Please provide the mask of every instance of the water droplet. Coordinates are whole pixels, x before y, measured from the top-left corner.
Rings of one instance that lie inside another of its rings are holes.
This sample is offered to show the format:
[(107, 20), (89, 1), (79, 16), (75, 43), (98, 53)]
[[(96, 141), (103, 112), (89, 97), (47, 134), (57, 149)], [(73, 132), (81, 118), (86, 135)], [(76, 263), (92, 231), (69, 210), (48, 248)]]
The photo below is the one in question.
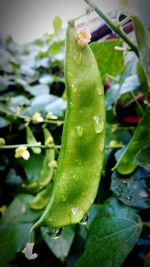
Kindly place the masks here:
[(96, 115), (93, 117), (95, 129), (96, 134), (97, 133), (101, 133), (103, 131), (104, 127), (104, 121), (103, 123), (102, 119), (98, 118), (100, 117)]
[(131, 196), (126, 196), (125, 198), (126, 200), (130, 200), (131, 202), (132, 198)]
[(86, 213), (83, 217), (80, 222), (81, 225), (83, 225), (87, 224), (88, 218), (88, 213)]
[(49, 236), (50, 234), (50, 237), (54, 239), (58, 239), (61, 235), (63, 232), (63, 228), (47, 228), (46, 231)]
[(73, 58), (76, 65), (80, 65), (82, 61), (82, 54), (80, 53), (76, 53)]
[(71, 211), (74, 216), (75, 216), (78, 210), (78, 207), (74, 207), (70, 209), (72, 210)]
[(99, 96), (103, 95), (103, 91), (102, 87), (98, 87), (97, 90), (98, 95), (101, 95)]
[(72, 83), (71, 88), (72, 92), (75, 93), (77, 92), (77, 87), (73, 84)]
[(75, 130), (78, 136), (81, 137), (83, 136), (83, 127), (82, 127), (79, 125), (75, 127)]

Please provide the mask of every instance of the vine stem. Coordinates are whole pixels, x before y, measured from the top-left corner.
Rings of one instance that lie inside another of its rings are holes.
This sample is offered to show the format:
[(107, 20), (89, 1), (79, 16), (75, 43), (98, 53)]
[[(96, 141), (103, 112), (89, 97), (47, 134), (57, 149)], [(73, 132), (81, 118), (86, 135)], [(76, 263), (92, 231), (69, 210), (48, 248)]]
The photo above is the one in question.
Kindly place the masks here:
[(21, 146), (25, 146), (27, 148), (35, 148), (33, 147), (38, 148), (43, 148), (50, 149), (59, 148), (62, 146), (58, 145), (47, 145), (33, 144), (17, 144), (13, 145), (2, 145), (1, 144), (0, 149), (15, 149)]
[[(18, 119), (23, 119), (25, 121), (34, 122), (32, 118), (33, 117), (26, 116), (19, 114), (17, 114), (9, 110), (4, 109), (0, 108), (0, 112), (5, 114), (9, 117), (10, 116), (14, 118), (15, 119), (20, 118)], [(63, 121), (59, 120), (45, 119), (43, 119), (42, 123), (46, 123), (55, 124), (59, 126), (63, 124)], [(37, 124), (42, 122), (35, 122)]]
[(93, 11), (94, 9), (95, 11), (105, 22), (118, 36), (128, 44), (132, 51), (134, 51), (137, 56), (138, 57), (139, 57), (139, 53), (137, 48), (136, 46), (127, 36), (119, 27), (119, 26), (114, 24), (111, 19), (98, 8), (97, 5), (96, 5), (90, 0), (82, 0), (86, 3), (91, 7), (92, 7)]
[(143, 225), (149, 227), (150, 227), (150, 222), (145, 222), (144, 220)]

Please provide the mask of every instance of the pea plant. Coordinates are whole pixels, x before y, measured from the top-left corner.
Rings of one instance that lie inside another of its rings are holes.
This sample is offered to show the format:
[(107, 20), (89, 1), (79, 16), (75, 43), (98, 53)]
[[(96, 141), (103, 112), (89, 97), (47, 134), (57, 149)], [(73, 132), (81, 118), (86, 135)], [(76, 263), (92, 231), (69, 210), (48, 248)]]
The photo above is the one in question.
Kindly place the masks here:
[[(117, 18), (111, 19), (105, 14), (90, 0), (84, 0), (87, 4), (87, 8), (83, 14), (77, 18), (69, 19), (66, 31), (62, 30), (62, 20), (57, 15), (53, 20), (54, 34), (45, 33), (41, 38), (29, 44), (21, 45), (16, 44), (11, 36), (6, 37), (1, 39), (0, 48), (0, 126), (1, 130), (0, 141), (0, 174), (1, 179), (0, 208), (1, 217), (0, 222), (0, 267), (31, 266), (102, 267), (150, 266), (150, 119), (150, 45), (149, 33), (145, 28), (139, 16), (125, 13), (124, 19), (120, 21), (121, 13), (118, 8)], [(89, 14), (95, 11), (103, 20), (105, 24), (111, 29), (113, 38), (107, 38), (93, 41), (94, 34), (90, 33), (88, 20)], [(129, 23), (133, 29), (130, 36), (124, 32), (123, 27)], [(82, 27), (78, 21), (82, 18), (84, 22)]]

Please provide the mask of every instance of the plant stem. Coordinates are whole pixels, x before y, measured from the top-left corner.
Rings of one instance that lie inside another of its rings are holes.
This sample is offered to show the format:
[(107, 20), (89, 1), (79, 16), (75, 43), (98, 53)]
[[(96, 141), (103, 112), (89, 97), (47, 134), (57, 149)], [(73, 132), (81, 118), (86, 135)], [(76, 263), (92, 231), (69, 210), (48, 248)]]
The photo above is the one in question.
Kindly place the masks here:
[[(32, 117), (25, 116), (20, 114), (17, 114), (11, 111), (4, 109), (0, 108), (0, 112), (1, 112), (7, 115), (8, 116), (10, 116), (14, 118), (15, 119), (20, 118), (18, 119), (22, 119), (26, 121), (27, 121), (31, 122), (29, 121), (35, 122), (33, 121)], [(44, 123), (48, 123), (55, 124), (59, 126), (63, 124), (63, 121), (59, 120), (44, 119), (43, 122)], [(36, 122), (34, 123), (38, 124), (38, 122)]]
[(150, 222), (143, 222), (143, 225), (149, 227), (150, 227)]
[(58, 145), (48, 145), (50, 146), (46, 145), (32, 144), (16, 144), (14, 145), (2, 145), (1, 144), (0, 149), (15, 149), (21, 146), (24, 146), (28, 148), (33, 148), (33, 147), (50, 149), (56, 148), (60, 148), (60, 146)]
[(127, 23), (128, 22), (132, 20), (132, 16), (127, 16), (126, 18), (119, 22), (118, 23), (119, 28), (120, 27)]
[(82, 0), (85, 2), (95, 10), (96, 12), (105, 22), (114, 32), (128, 44), (132, 51), (134, 51), (137, 56), (139, 57), (139, 53), (137, 48), (136, 46), (127, 36), (118, 26), (119, 25), (115, 25), (108, 16), (101, 11), (91, 0)]

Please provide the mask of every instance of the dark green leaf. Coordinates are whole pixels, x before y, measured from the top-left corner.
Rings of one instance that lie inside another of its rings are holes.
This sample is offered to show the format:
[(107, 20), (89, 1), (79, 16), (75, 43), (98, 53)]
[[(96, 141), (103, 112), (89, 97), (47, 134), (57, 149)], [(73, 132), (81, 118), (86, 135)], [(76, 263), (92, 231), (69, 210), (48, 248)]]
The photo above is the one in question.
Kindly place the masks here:
[(136, 36), (137, 43), (139, 51), (140, 59), (142, 65), (146, 76), (147, 78), (148, 85), (150, 86), (150, 37), (148, 31), (145, 30), (143, 25), (139, 18), (135, 16), (133, 18), (133, 23)]
[(26, 172), (27, 179), (31, 182), (35, 181), (39, 178), (41, 169), (43, 164), (44, 155), (40, 154), (39, 155), (31, 154), (30, 157), (30, 159), (26, 161), (24, 160), (21, 161), (21, 163), (24, 168), (25, 174)]
[(97, 215), (93, 221), (90, 227), (87, 241), (85, 251), (77, 263), (77, 267), (98, 267), (102, 266), (109, 267), (120, 267), (126, 257), (133, 248), (138, 239), (142, 229), (142, 222), (140, 218), (133, 209), (126, 207), (121, 204), (115, 199), (110, 199), (101, 207)]
[(28, 223), (32, 222), (38, 218), (40, 214), (39, 212), (34, 211), (30, 208), (28, 204), (33, 198), (33, 196), (26, 194), (21, 194), (17, 196), (9, 206), (3, 216), (1, 220), (1, 222), (6, 223), (4, 224), (9, 224), (10, 222), (15, 223)]
[(30, 229), (32, 225), (31, 223), (20, 223), (22, 224), (13, 223), (11, 219), (10, 218), (10, 222), (6, 224), (4, 224), (0, 222), (0, 252), (1, 250), (0, 257), (0, 266), (2, 267), (6, 267), (9, 262), (13, 259), (14, 259), (17, 253), (21, 252), (21, 251), (25, 246), (28, 240), (28, 237)]
[(115, 40), (107, 40), (102, 42), (92, 43), (90, 46), (93, 52), (98, 64), (101, 75), (103, 77), (107, 74), (114, 76), (115, 76), (122, 71), (123, 66), (124, 62), (123, 55), (123, 53), (124, 52), (115, 50), (115, 46), (122, 46), (122, 41), (117, 39)]
[(150, 185), (150, 171), (148, 171), (143, 168), (138, 168), (135, 172), (134, 174), (126, 176), (122, 176), (118, 173), (117, 172), (113, 172), (112, 176), (111, 189), (124, 204), (135, 208), (141, 209), (145, 209), (150, 208), (150, 191), (149, 193)]
[(75, 233), (74, 231), (74, 227), (72, 226), (66, 226), (62, 234), (59, 238), (55, 239), (50, 237), (47, 233), (45, 228), (42, 228), (42, 234), (44, 239), (48, 246), (57, 258), (59, 258), (63, 261), (68, 256), (74, 237)]

